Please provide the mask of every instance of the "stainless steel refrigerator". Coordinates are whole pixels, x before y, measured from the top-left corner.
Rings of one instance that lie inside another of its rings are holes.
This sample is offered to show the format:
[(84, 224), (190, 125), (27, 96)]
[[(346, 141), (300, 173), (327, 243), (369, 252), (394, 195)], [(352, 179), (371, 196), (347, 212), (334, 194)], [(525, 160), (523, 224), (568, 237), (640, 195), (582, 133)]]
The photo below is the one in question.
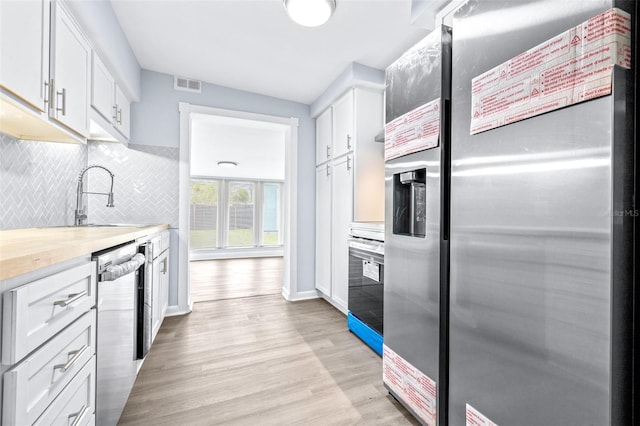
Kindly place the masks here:
[(634, 274), (634, 223), (639, 212), (633, 202), (636, 182), (634, 136), (637, 114), (633, 107), (635, 70), (625, 68), (638, 58), (633, 38), (637, 29), (636, 3), (605, 0), (567, 1), (536, 0), (481, 1), (471, 0), (455, 12), (452, 23), (452, 105), (449, 421), (450, 425), (615, 425), (640, 424), (631, 414), (640, 397), (632, 395), (633, 368), (633, 330)]
[(446, 295), (441, 288), (447, 268), (440, 268), (447, 258), (441, 254), (441, 246), (446, 235), (447, 203), (442, 204), (441, 195), (447, 193), (448, 124), (447, 122), (450, 94), (451, 31), (443, 25), (409, 50), (386, 69), (385, 182), (385, 259), (383, 381), (388, 390), (425, 424), (434, 425), (442, 419), (437, 407), (446, 406), (439, 398), (447, 393), (440, 376), (446, 371), (446, 359), (440, 355), (446, 346), (442, 333), (441, 310), (448, 305), (441, 302)]

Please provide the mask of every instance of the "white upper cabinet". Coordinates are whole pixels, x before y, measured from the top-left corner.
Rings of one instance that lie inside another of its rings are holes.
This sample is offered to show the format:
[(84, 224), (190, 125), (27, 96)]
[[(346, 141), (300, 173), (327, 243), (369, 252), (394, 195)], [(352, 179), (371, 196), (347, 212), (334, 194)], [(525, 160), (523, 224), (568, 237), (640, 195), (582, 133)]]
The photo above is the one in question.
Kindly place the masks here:
[(0, 0), (0, 130), (19, 139), (83, 143), (94, 136), (94, 112), (102, 118), (97, 127), (108, 140), (127, 142), (130, 128), (130, 102), (100, 59), (92, 60), (91, 44), (63, 1), (41, 0), (7, 1)]
[(332, 108), (330, 107), (317, 117), (316, 122), (316, 165), (321, 164), (331, 159), (332, 131)]
[(48, 95), (49, 67), (49, 45), (50, 5), (48, 0), (37, 1), (0, 1), (0, 40), (2, 40), (0, 48), (0, 86), (40, 111), (45, 112), (47, 108), (45, 100)]
[(85, 137), (89, 136), (89, 108), (91, 49), (89, 44), (75, 24), (68, 13), (59, 3), (55, 3), (53, 10), (55, 22), (53, 43), (54, 47), (51, 51), (50, 75), (53, 89), (51, 99), (50, 116)]
[(102, 117), (110, 122), (115, 119), (116, 112), (115, 103), (115, 81), (103, 63), (95, 52), (93, 52), (92, 59), (92, 78), (91, 101), (91, 105)]
[(354, 135), (354, 90), (350, 90), (333, 104), (333, 157), (338, 157), (352, 151), (355, 142)]
[(375, 141), (375, 137), (384, 126), (383, 109), (383, 93), (379, 91), (363, 89), (355, 89), (354, 114), (355, 131), (353, 144), (354, 156), (354, 165), (353, 220), (357, 222), (379, 222), (384, 221), (384, 144)]
[[(91, 123), (91, 130), (90, 139), (127, 142), (130, 134), (130, 102), (107, 68), (101, 60), (95, 50), (92, 55), (91, 92), (91, 104), (92, 110), (90, 115)], [(115, 134), (114, 129), (118, 131), (121, 136)]]
[(116, 85), (115, 98), (115, 111), (116, 111), (114, 124), (116, 128), (127, 139), (129, 139), (130, 133), (130, 102), (124, 94), (120, 87), (121, 86)]

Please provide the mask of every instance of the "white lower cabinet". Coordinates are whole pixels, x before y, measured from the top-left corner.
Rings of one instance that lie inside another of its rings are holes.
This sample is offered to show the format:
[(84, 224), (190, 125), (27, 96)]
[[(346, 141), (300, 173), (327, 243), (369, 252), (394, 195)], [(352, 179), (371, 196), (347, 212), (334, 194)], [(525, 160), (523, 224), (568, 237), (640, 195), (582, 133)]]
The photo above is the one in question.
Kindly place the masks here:
[(353, 160), (351, 155), (346, 155), (316, 168), (316, 289), (322, 292), (323, 296), (337, 308), (343, 312), (347, 313), (348, 293), (348, 253), (347, 238), (349, 225), (352, 221), (353, 191)]
[(158, 330), (167, 312), (168, 306), (169, 275), (169, 247), (167, 244), (167, 248), (164, 252), (160, 257), (160, 265), (159, 269), (160, 274), (159, 305), (159, 313)]
[(348, 244), (347, 237), (349, 233), (349, 225), (353, 219), (353, 162), (351, 154), (334, 161), (333, 169), (332, 202), (333, 206), (332, 211), (332, 261), (333, 265), (332, 272), (332, 286), (331, 297), (338, 308), (346, 313), (348, 305)]
[(327, 296), (331, 296), (331, 277), (332, 273), (331, 254), (331, 243), (332, 239), (331, 226), (332, 209), (331, 188), (331, 165), (328, 163), (316, 168), (316, 228), (315, 232), (316, 240), (316, 253), (315, 288)]
[(57, 397), (34, 424), (43, 426), (54, 425), (70, 425), (74, 426), (95, 425), (95, 403), (96, 405), (95, 393), (96, 389), (95, 380), (96, 369), (95, 356), (93, 356), (76, 375), (71, 382)]
[(162, 252), (153, 262), (153, 288), (152, 293), (153, 297), (152, 320), (152, 340), (154, 340), (159, 330), (164, 318), (168, 304), (168, 249)]
[(96, 325), (96, 264), (87, 256), (0, 282), (2, 301), (2, 417), (2, 425), (48, 425), (65, 424), (81, 425), (95, 423)]
[(167, 230), (159, 233), (148, 236), (138, 240), (137, 243), (147, 247), (147, 262), (146, 269), (151, 281), (146, 283), (150, 286), (149, 304), (151, 304), (150, 311), (151, 343), (154, 340), (162, 324), (168, 307), (169, 265), (170, 233)]
[(53, 401), (60, 392), (65, 389), (80, 370), (95, 354), (95, 344), (96, 310), (90, 310), (74, 323), (29, 356), (22, 362), (4, 374), (3, 393), (3, 424), (25, 425), (34, 423)]
[(4, 293), (3, 298), (2, 363), (8, 365), (15, 363), (81, 316), (85, 312), (95, 305), (96, 295), (96, 269), (94, 261), (84, 264), (35, 281), (8, 291)]

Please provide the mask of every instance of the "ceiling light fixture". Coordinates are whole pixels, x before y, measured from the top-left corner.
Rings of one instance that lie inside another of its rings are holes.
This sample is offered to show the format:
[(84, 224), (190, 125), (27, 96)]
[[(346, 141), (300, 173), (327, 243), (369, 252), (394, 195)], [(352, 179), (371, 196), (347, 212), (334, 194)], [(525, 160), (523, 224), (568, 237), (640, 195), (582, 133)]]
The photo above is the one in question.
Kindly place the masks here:
[(316, 27), (322, 25), (327, 22), (335, 10), (336, 6), (335, 0), (283, 0), (284, 6), (290, 18), (297, 23), (303, 26), (310, 27)]
[(238, 166), (238, 163), (233, 161), (221, 161), (217, 162), (217, 165), (221, 167), (230, 168)]

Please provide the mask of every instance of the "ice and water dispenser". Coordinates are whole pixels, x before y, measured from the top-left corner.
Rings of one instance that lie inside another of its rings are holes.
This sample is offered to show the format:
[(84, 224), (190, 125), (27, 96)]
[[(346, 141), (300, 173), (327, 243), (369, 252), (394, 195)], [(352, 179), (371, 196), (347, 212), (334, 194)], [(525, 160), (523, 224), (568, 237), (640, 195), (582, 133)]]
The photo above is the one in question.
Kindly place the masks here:
[(393, 175), (393, 233), (396, 234), (417, 237), (425, 237), (426, 227), (426, 169), (422, 168)]

